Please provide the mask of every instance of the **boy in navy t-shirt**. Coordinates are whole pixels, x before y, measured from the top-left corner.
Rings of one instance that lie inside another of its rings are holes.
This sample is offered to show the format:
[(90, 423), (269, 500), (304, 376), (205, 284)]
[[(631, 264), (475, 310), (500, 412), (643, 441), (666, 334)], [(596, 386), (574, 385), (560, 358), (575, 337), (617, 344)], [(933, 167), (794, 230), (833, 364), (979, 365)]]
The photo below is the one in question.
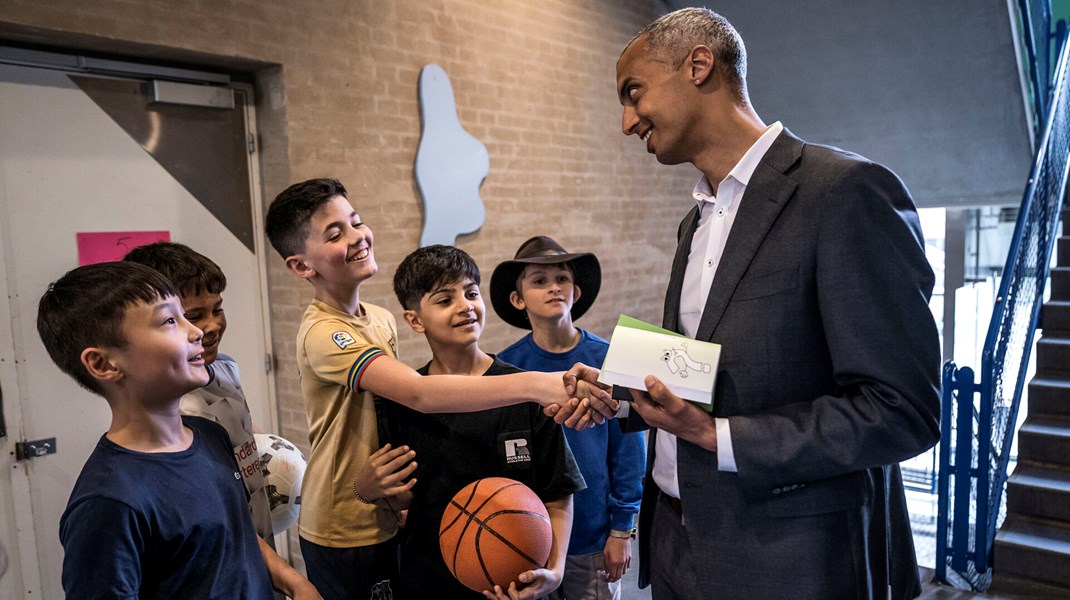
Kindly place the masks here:
[[(202, 332), (184, 318), (182, 308), (172, 284), (154, 270), (135, 263), (103, 263), (75, 268), (50, 286), (39, 302), (38, 332), (53, 362), (85, 388), (106, 398), (112, 413), (112, 422), (83, 467), (60, 523), (60, 536), (65, 552), (61, 579), (67, 598), (272, 598), (272, 585), (245, 499), (245, 493), (225, 430), (204, 418), (180, 416), (178, 408), (180, 396), (208, 382), (201, 341)], [(281, 591), (296, 598), (319, 598), (310, 585), (288, 586), (301, 577), (286, 564), (287, 573), (298, 577), (279, 582)]]

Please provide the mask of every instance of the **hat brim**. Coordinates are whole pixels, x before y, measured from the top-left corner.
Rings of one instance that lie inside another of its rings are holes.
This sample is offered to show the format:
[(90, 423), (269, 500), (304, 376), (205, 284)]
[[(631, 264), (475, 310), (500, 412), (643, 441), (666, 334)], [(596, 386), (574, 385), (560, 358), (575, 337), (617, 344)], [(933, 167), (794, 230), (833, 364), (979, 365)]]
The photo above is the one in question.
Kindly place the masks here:
[(510, 296), (517, 288), (517, 280), (524, 268), (530, 264), (549, 264), (570, 263), (574, 276), (574, 282), (581, 292), (580, 298), (574, 303), (570, 312), (573, 321), (578, 320), (593, 304), (598, 295), (601, 283), (601, 271), (600, 264), (596, 256), (590, 253), (575, 253), (547, 256), (541, 256), (504, 261), (496, 267), (491, 277), (490, 288), (491, 301), (495, 311), (502, 320), (518, 328), (531, 330), (531, 326), (525, 312), (514, 307), (510, 300)]

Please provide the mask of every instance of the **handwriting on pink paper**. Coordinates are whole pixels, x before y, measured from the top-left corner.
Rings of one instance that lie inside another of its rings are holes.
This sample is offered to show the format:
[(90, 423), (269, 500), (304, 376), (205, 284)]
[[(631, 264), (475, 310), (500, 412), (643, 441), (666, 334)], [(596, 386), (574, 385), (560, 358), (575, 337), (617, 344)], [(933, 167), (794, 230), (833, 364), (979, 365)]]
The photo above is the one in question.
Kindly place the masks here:
[(76, 234), (79, 262), (79, 266), (121, 260), (127, 252), (136, 247), (161, 241), (170, 241), (169, 231), (126, 231), (124, 232), (80, 232)]

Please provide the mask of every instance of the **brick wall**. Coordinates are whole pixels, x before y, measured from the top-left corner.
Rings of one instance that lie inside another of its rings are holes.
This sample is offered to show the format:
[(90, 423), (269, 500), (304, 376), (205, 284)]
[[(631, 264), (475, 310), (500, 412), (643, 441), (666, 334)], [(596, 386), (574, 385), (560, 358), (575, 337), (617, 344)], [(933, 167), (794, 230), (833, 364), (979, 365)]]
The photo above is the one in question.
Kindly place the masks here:
[[(413, 1), (325, 0), (314, 4), (267, 0), (196, 1), (132, 0), (6, 0), (0, 4), (0, 38), (249, 72), (258, 85), (257, 107), (262, 144), (261, 167), (265, 204), (290, 182), (328, 175), (343, 180), (359, 213), (374, 230), (380, 273), (363, 288), (362, 298), (401, 314), (389, 284), (395, 267), (418, 243), (423, 212), (413, 178), (413, 163), (420, 136), (416, 78), (424, 64), (438, 63), (451, 78), (461, 124), (487, 146), (491, 169), (480, 191), (487, 211), (483, 229), (457, 240), (482, 266), (486, 285), (495, 264), (512, 256), (519, 244), (532, 235), (550, 234), (570, 250), (595, 251), (603, 264), (603, 287), (598, 301), (579, 325), (607, 337), (621, 311), (657, 322), (674, 247), (676, 225), (687, 209), (696, 172), (689, 166), (669, 168), (657, 165), (637, 139), (622, 136), (614, 83), (614, 63), (625, 42), (664, 8), (657, 0), (542, 1), (430, 0)], [(282, 435), (304, 443), (307, 433), (294, 360), (294, 336), (312, 287), (288, 275), (273, 252), (267, 258)], [(497, 351), (524, 333), (499, 321), (488, 304), (488, 323), (482, 346)], [(415, 366), (430, 358), (425, 343), (401, 323), (401, 358)]]

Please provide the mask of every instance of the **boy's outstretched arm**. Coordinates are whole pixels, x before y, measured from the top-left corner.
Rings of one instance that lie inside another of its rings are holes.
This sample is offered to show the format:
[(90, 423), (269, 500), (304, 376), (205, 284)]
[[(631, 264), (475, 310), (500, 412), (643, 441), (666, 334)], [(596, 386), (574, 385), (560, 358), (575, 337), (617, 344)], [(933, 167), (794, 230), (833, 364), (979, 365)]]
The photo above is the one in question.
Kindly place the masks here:
[(393, 447), (388, 443), (371, 455), (362, 467), (353, 483), (353, 491), (357, 498), (367, 502), (378, 502), (390, 498), (389, 508), (396, 511), (407, 509), (411, 503), (413, 487), (416, 483), (416, 479), (408, 479), (417, 467), (415, 460), (415, 452), (407, 446)]
[(587, 405), (599, 414), (594, 419), (599, 422), (616, 412), (617, 403), (608, 392), (595, 385), (577, 386), (574, 390), (583, 397), (566, 394), (561, 373), (524, 372), (490, 378), (459, 375), (438, 375), (422, 376), (402, 362), (382, 354), (366, 366), (358, 381), (353, 382), (354, 386), (392, 400), (417, 411), (426, 413), (449, 412), (470, 412), (534, 401), (543, 406), (554, 404), (566, 407), (571, 401), (586, 400)]
[[(572, 527), (573, 513), (573, 503), (572, 494), (561, 499), (544, 503), (550, 518), (553, 535), (553, 539), (546, 567), (525, 572), (520, 574), (517, 582), (510, 582), (508, 590), (496, 585), (493, 590), (483, 591), (484, 596), (492, 600), (531, 600), (545, 596), (559, 587), (562, 581)], [(518, 583), (523, 586), (518, 588)]]
[(256, 536), (274, 589), (288, 596), (293, 600), (322, 600), (322, 597), (311, 583), (278, 555), (263, 539)]

